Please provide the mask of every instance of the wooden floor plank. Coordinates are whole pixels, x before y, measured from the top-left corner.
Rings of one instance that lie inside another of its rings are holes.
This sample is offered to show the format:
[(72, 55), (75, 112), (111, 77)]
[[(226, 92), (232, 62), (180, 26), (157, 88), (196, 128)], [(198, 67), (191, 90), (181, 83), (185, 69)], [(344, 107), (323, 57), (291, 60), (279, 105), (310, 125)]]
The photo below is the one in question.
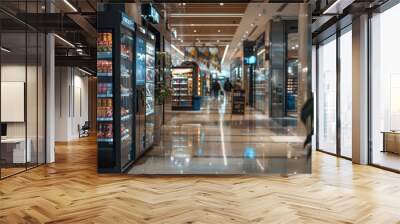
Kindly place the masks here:
[(57, 145), (57, 163), (40, 167), (7, 179), (0, 181), (0, 223), (180, 223), (386, 223), (400, 223), (400, 175), (368, 166), (353, 165), (350, 161), (344, 160), (317, 152), (313, 153), (313, 173), (309, 175), (295, 175), (287, 178), (276, 175), (266, 176), (213, 177), (199, 176), (182, 177), (176, 176), (150, 176), (114, 175), (96, 174), (96, 147), (94, 139), (88, 138), (80, 141)]

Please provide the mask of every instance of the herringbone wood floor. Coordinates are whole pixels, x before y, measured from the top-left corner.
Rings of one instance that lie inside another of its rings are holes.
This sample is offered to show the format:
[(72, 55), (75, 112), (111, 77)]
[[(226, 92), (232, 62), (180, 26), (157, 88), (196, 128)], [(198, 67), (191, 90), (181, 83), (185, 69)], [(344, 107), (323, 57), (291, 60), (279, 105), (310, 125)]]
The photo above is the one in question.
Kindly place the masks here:
[(400, 175), (371, 167), (354, 165), (348, 161), (320, 153), (313, 154), (313, 175), (296, 175), (288, 178), (277, 176), (256, 177), (242, 176), (218, 177), (167, 177), (163, 176), (153, 177), (118, 175), (99, 175), (96, 171), (96, 149), (94, 139), (87, 139), (83, 141), (57, 145), (57, 163), (41, 167), (13, 177), (0, 181), (0, 223), (210, 223), (385, 223), (400, 223)]

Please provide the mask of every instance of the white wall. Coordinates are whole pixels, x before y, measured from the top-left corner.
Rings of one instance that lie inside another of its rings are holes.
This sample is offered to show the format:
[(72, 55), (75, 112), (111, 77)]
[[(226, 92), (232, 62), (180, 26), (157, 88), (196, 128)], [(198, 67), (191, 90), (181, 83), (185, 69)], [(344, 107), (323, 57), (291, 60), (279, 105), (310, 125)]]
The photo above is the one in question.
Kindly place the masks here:
[[(36, 106), (37, 102), (36, 95), (36, 88), (28, 88), (36, 85), (36, 80), (32, 80), (30, 76), (32, 74), (36, 74), (36, 67), (32, 66), (25, 67), (25, 65), (11, 64), (1, 65), (1, 82), (22, 82), (26, 83), (26, 68), (27, 70), (28, 78), (27, 97), (27, 107), (28, 112), (33, 111), (32, 108), (36, 111)], [(7, 124), (7, 133), (8, 137), (25, 137), (25, 122), (12, 122)], [(28, 122), (32, 122), (32, 120), (36, 124), (37, 117), (36, 113), (27, 113)], [(29, 123), (28, 128), (34, 125)], [(1, 108), (1, 110), (7, 110), (7, 108)], [(29, 129), (28, 131), (28, 138), (29, 136)], [(34, 129), (36, 129), (36, 125), (35, 125)]]
[(56, 67), (55, 100), (55, 126), (56, 131), (55, 136), (55, 141), (70, 141), (79, 138), (78, 125), (83, 125), (85, 121), (88, 121), (88, 78), (81, 72), (78, 69), (70, 67)]

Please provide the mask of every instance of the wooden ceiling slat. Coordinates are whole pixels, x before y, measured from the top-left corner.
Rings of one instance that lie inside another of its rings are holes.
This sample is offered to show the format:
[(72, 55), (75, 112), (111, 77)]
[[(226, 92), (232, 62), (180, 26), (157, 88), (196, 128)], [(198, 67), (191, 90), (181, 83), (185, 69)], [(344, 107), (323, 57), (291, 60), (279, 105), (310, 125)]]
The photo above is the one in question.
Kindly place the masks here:
[(170, 25), (171, 24), (240, 24), (241, 18), (239, 17), (222, 17), (218, 18), (208, 17), (209, 18), (189, 17), (181, 18), (171, 17), (173, 18), (169, 18)]
[[(184, 27), (172, 27), (176, 28), (178, 35), (184, 33), (184, 34), (188, 34), (192, 33), (195, 34), (194, 30), (196, 30), (198, 34), (235, 34), (237, 27), (200, 27), (196, 26)], [(220, 32), (217, 31), (219, 30)]]
[(242, 4), (237, 3), (237, 4), (232, 3), (230, 4), (226, 3), (222, 6), (220, 6), (219, 3), (212, 4), (209, 3), (205, 4), (187, 4), (184, 6), (180, 6), (177, 4), (168, 4), (167, 9), (169, 13), (244, 13), (246, 9), (247, 5), (248, 4)]
[[(206, 14), (206, 17), (178, 17), (170, 16), (168, 19), (171, 26), (177, 30), (178, 38), (180, 40), (174, 40), (172, 41), (178, 44), (182, 38), (185, 44), (189, 43), (193, 43), (200, 39), (202, 44), (225, 44), (231, 41), (241, 21), (242, 17), (213, 17), (207, 15), (216, 14), (220, 15), (223, 14), (244, 14), (247, 7), (247, 3), (225, 3), (222, 7), (219, 3), (202, 3), (196, 4), (192, 3), (188, 3), (184, 6), (177, 3), (164, 5), (168, 15), (172, 14)], [(219, 43), (215, 42), (219, 39)], [(194, 32), (195, 29), (198, 32)]]

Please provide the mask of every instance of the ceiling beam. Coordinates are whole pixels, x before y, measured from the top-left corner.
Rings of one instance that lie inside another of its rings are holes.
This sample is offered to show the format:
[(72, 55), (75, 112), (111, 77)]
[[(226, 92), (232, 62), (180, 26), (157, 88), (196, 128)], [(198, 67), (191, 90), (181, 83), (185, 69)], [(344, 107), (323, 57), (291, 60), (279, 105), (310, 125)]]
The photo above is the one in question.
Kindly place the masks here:
[(219, 23), (221, 24), (215, 23), (217, 24), (209, 24), (203, 23), (205, 24), (171, 24), (172, 27), (203, 27), (201, 26), (210, 27), (237, 27), (240, 25), (238, 24), (228, 24), (224, 23), (226, 24)]
[(183, 18), (190, 17), (205, 18), (203, 17), (211, 18), (230, 17), (242, 17), (245, 15), (242, 13), (172, 13), (168, 15), (168, 17), (173, 18)]

